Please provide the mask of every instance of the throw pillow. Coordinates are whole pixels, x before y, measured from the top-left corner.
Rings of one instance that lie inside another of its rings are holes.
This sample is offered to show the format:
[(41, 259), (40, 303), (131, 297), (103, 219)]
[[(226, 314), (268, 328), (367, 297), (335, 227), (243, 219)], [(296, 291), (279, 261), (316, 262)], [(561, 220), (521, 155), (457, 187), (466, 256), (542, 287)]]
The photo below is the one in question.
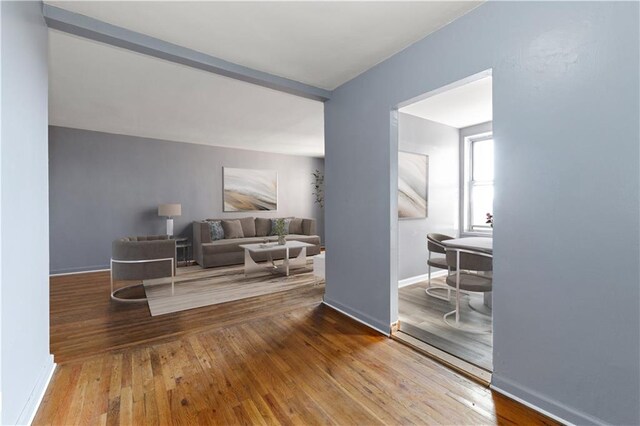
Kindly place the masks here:
[(289, 233), (292, 234), (299, 234), (297, 235), (303, 234), (302, 225), (302, 219), (300, 218), (292, 218), (290, 223), (289, 226)]
[(271, 220), (267, 218), (256, 218), (255, 221), (256, 236), (259, 237), (264, 237), (269, 235), (271, 230)]
[(224, 231), (222, 226), (221, 221), (208, 221), (209, 229), (211, 240), (212, 241), (214, 241), (224, 239)]
[(255, 217), (247, 217), (240, 219), (240, 221), (244, 236), (245, 237), (255, 237), (256, 235)]
[[(289, 232), (290, 223), (292, 219), (288, 218), (281, 218), (284, 222), (284, 234), (288, 236)], [(271, 219), (271, 231), (270, 235), (273, 236), (277, 235), (274, 231), (277, 219), (278, 220), (280, 219), (273, 218), (275, 219)]]
[(222, 220), (222, 225), (224, 232), (224, 238), (227, 239), (239, 238), (243, 238), (244, 236), (240, 220)]

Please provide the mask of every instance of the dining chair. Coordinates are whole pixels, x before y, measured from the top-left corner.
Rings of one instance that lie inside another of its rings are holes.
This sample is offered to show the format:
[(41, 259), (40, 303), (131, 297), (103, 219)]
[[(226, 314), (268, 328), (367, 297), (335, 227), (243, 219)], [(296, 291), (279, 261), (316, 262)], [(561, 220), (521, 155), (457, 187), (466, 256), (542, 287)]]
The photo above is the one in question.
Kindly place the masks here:
[[(455, 288), (456, 294), (456, 307), (453, 311), (446, 313), (443, 317), (444, 322), (448, 325), (455, 328), (470, 332), (483, 333), (491, 332), (491, 329), (483, 329), (475, 327), (463, 326), (460, 320), (460, 294), (462, 291), (469, 292), (478, 292), (483, 293), (492, 291), (492, 276), (478, 274), (478, 272), (492, 272), (492, 254), (483, 252), (457, 248), (447, 248), (445, 257), (448, 267), (457, 267), (456, 272), (447, 276), (446, 282), (449, 287)], [(455, 323), (451, 323), (449, 319), (451, 315), (455, 315)]]
[[(446, 248), (441, 242), (455, 238), (453, 237), (437, 233), (429, 233), (427, 237), (428, 260), (427, 258), (428, 276), (427, 287), (425, 291), (427, 295), (441, 300), (450, 301), (451, 297), (451, 287), (440, 285), (432, 285), (431, 280), (431, 268), (444, 269), (448, 270), (449, 274), (455, 269), (455, 265), (452, 269), (447, 263), (445, 256), (446, 252)], [(444, 296), (435, 292), (441, 290), (446, 290), (448, 296)], [(433, 257), (432, 253), (441, 254), (444, 256), (439, 256)]]

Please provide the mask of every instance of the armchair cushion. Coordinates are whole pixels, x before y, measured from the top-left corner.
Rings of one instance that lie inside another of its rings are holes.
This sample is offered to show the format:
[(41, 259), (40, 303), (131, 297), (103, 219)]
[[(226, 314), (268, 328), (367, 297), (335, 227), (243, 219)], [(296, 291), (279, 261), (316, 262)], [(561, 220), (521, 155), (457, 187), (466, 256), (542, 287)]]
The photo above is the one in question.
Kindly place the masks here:
[(429, 259), (428, 258), (427, 264), (432, 267), (436, 268), (447, 269), (449, 268), (445, 257), (433, 257)]
[[(462, 290), (476, 292), (488, 292), (492, 291), (492, 279), (484, 276), (462, 272), (460, 272), (460, 289)], [(446, 283), (451, 287), (456, 287), (456, 283), (457, 275), (453, 274), (446, 277)]]

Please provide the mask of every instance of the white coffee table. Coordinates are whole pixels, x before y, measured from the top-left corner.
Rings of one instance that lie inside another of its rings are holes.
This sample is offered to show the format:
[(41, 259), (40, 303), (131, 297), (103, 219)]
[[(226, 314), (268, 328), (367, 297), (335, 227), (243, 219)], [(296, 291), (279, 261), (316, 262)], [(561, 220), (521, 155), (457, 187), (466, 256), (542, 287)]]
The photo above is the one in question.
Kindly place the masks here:
[[(279, 271), (289, 276), (290, 269), (306, 266), (306, 248), (314, 245), (298, 241), (288, 241), (283, 245), (279, 245), (277, 242), (250, 244), (239, 245), (245, 250), (244, 264), (245, 272), (245, 276), (250, 273), (257, 271), (263, 271), (266, 269)], [(255, 262), (251, 255), (253, 253), (263, 253), (267, 255), (268, 266), (262, 265)], [(283, 265), (276, 265), (273, 260), (273, 253), (285, 251)], [(290, 249), (301, 248), (300, 252), (294, 259), (289, 259)]]

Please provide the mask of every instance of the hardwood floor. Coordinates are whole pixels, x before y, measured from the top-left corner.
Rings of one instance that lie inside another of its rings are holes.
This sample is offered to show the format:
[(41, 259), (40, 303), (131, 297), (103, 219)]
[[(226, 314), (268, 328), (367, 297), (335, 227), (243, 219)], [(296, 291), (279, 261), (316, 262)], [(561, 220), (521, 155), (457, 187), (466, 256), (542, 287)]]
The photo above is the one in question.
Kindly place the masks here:
[[(137, 344), (175, 337), (213, 327), (221, 328), (238, 322), (289, 311), (303, 306), (316, 305), (321, 302), (325, 287), (311, 284), (290, 293), (276, 293), (264, 296), (153, 317), (151, 317), (147, 303), (127, 304), (109, 301), (109, 272), (92, 273), (52, 277), (50, 285), (50, 343), (55, 362), (59, 363)], [(130, 293), (122, 292), (121, 297), (145, 297), (141, 286)]]
[[(426, 343), (491, 372), (492, 368), (492, 334), (480, 334), (466, 332), (449, 327), (443, 321), (443, 315), (455, 309), (455, 298), (449, 302), (428, 296), (425, 292), (426, 281), (398, 289), (399, 302), (398, 306), (400, 325), (400, 330)], [(479, 328), (491, 328), (491, 317), (474, 311), (468, 305), (468, 295), (463, 295), (461, 303), (461, 318), (467, 323)], [(433, 283), (444, 285), (444, 277), (432, 279)], [(478, 293), (470, 296), (481, 299), (482, 295)]]
[(52, 313), (52, 350), (59, 364), (34, 421), (34, 425), (107, 424), (478, 424), (556, 424), (550, 420), (519, 404), (465, 378), (410, 349), (320, 304), (324, 286), (317, 286), (174, 314), (151, 318), (145, 305), (129, 306), (109, 302), (108, 275), (99, 273), (53, 278), (51, 287)]

